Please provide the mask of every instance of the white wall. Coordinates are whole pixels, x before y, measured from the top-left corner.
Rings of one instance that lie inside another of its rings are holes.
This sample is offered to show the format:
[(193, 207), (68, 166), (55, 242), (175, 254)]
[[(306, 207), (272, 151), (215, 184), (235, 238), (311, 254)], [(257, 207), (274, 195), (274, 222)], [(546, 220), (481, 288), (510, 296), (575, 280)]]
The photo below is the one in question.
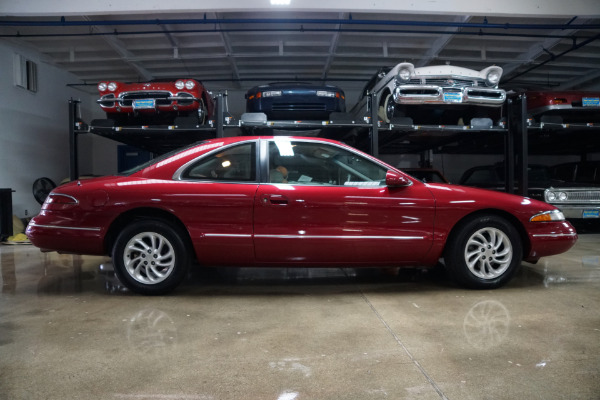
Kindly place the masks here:
[[(83, 96), (85, 102), (83, 109), (89, 104), (89, 95), (75, 89), (66, 86), (66, 84), (80, 82), (76, 77), (55, 66), (46, 63), (37, 52), (0, 39), (0, 188), (13, 188), (13, 214), (24, 218), (26, 211), (29, 216), (37, 214), (41, 208), (32, 195), (32, 184), (38, 177), (47, 177), (58, 183), (69, 175), (68, 99), (72, 98), (77, 99)], [(21, 55), (37, 64), (38, 88), (37, 92), (31, 92), (14, 84), (13, 62), (15, 53)], [(81, 158), (89, 160), (89, 155)]]

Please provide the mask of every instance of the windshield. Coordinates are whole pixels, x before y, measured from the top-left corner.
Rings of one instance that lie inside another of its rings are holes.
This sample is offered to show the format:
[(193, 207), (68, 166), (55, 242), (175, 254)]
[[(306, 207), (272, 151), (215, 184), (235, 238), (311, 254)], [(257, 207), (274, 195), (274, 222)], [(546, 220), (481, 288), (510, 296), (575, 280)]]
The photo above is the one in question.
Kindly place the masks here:
[(195, 146), (205, 143), (205, 141), (201, 141), (188, 146), (179, 148), (169, 152), (165, 153), (132, 168), (121, 172), (117, 175), (122, 176), (128, 176), (140, 171), (152, 165), (168, 158), (176, 154), (184, 151)]

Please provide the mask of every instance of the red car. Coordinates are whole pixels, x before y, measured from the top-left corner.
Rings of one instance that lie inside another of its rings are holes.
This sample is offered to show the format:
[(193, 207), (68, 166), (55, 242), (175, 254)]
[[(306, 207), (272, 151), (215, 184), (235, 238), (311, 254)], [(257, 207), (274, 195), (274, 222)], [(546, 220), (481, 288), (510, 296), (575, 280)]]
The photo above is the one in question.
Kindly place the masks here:
[(537, 91), (526, 91), (527, 103), (527, 112), (536, 122), (569, 123), (596, 123), (600, 122), (600, 92), (572, 91), (553, 92)]
[(108, 119), (113, 120), (118, 126), (137, 125), (174, 125), (177, 117), (188, 117), (193, 124), (203, 124), (212, 117), (214, 110), (214, 103), (210, 94), (201, 83), (193, 79), (181, 79), (173, 82), (126, 83), (111, 81), (103, 81), (98, 84), (100, 98), (96, 101), (106, 113)]
[(533, 263), (541, 257), (566, 252), (577, 240), (576, 232), (557, 208), (546, 203), (513, 195), (439, 183), (424, 183), (370, 156), (340, 142), (317, 138), (275, 137), (231, 137), (208, 140), (170, 154), (166, 154), (120, 176), (110, 176), (73, 182), (58, 187), (51, 192), (38, 215), (28, 225), (27, 234), (33, 244), (43, 249), (94, 255), (112, 254), (115, 271), (122, 282), (133, 291), (148, 294), (159, 294), (173, 290), (183, 279), (192, 260), (204, 266), (371, 267), (396, 266), (435, 266), (442, 257), (450, 274), (462, 285), (475, 288), (496, 288), (508, 282), (524, 259)]

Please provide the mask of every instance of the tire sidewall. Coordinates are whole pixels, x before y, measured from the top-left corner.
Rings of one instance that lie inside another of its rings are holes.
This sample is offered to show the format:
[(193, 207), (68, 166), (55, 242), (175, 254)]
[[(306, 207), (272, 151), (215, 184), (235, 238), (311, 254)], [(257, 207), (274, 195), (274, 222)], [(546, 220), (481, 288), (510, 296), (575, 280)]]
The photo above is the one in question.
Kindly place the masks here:
[[(504, 218), (494, 215), (484, 215), (475, 217), (469, 219), (460, 224), (452, 234), (448, 241), (446, 246), (445, 257), (446, 266), (452, 277), (459, 284), (466, 287), (476, 289), (493, 289), (504, 285), (513, 277), (521, 263), (522, 259), (522, 243), (518, 232), (513, 225)], [(475, 276), (469, 269), (466, 263), (465, 256), (465, 251), (469, 238), (477, 231), (484, 228), (493, 228), (501, 230), (507, 237), (510, 242), (512, 249), (512, 257), (509, 265), (506, 271), (499, 276), (492, 279), (485, 279)]]
[(386, 93), (383, 97), (381, 102), (380, 103), (378, 111), (378, 116), (386, 123), (390, 123), (391, 119), (393, 116), (388, 112), (389, 102), (393, 101), (391, 93), (387, 92)]
[[(186, 275), (189, 263), (189, 255), (187, 251), (185, 243), (179, 230), (164, 222), (151, 220), (141, 220), (132, 223), (124, 228), (117, 237), (113, 247), (112, 256), (115, 272), (120, 281), (129, 289), (140, 294), (155, 295), (165, 294), (175, 289), (180, 283)], [(146, 232), (157, 233), (164, 237), (171, 245), (175, 254), (176, 263), (172, 272), (166, 279), (156, 284), (145, 284), (136, 280), (126, 270), (123, 257), (126, 245), (134, 236)]]

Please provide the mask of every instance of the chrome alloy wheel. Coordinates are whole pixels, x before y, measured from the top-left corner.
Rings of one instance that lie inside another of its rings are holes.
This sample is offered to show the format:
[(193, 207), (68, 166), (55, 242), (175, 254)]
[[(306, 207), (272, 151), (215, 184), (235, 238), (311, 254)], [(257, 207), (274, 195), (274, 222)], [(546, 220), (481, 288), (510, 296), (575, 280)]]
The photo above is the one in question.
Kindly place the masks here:
[(167, 279), (173, 271), (176, 263), (176, 258), (175, 251), (171, 243), (163, 236), (155, 232), (143, 232), (134, 236), (127, 242), (123, 256), (123, 263), (128, 274), (137, 281), (144, 284), (157, 284)]
[(506, 272), (510, 265), (513, 255), (513, 248), (509, 237), (501, 230), (490, 227), (486, 227), (475, 232), (469, 237), (464, 253), (465, 261), (468, 268), (472, 274), (481, 279), (494, 279), (499, 277)]

